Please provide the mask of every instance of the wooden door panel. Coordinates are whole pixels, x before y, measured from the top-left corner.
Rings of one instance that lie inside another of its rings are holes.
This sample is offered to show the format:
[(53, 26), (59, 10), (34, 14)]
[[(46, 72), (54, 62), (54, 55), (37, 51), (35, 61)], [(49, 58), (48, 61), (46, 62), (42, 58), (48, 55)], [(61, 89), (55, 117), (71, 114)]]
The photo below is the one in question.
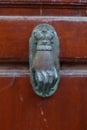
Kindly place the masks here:
[(0, 60), (3, 61), (9, 61), (24, 62), (28, 62), (29, 52), (29, 39), (33, 30), (36, 25), (43, 23), (47, 23), (53, 26), (56, 30), (58, 34), (60, 41), (60, 58), (61, 60), (65, 58), (68, 59), (77, 59), (77, 61), (80, 59), (86, 59), (87, 57), (87, 43), (86, 45), (87, 38), (86, 33), (87, 35), (87, 28), (86, 30), (87, 24), (87, 18), (85, 17), (46, 17), (40, 17), (18, 16), (0, 16)]
[(44, 4), (51, 3), (49, 4), (54, 3), (54, 4), (61, 3), (87, 3), (87, 0), (54, 0), (56, 1), (52, 0), (0, 0), (0, 3), (3, 4)]
[[(0, 130), (87, 130), (87, 66), (86, 68), (87, 62), (87, 4), (87, 0), (0, 0)], [(37, 25), (44, 23), (49, 24), (53, 26), (58, 34), (60, 42), (60, 77), (61, 77), (58, 89), (54, 95), (48, 98), (42, 98), (36, 95), (33, 90), (30, 82), (29, 61), (29, 39), (31, 35), (33, 30)]]
[(51, 5), (52, 6), (49, 5), (45, 6), (44, 4), (42, 8), (38, 6), (32, 5), (34, 7), (31, 7), (27, 8), (26, 5), (23, 9), (22, 7), (18, 8), (14, 7), (15, 8), (9, 7), (10, 8), (6, 7), (3, 7), (3, 5), (0, 9), (0, 15), (3, 16), (3, 15), (6, 16), (6, 15), (9, 16), (20, 16), (18, 15), (23, 16), (40, 16), (38, 15), (43, 16), (49, 16), (47, 15), (52, 16), (87, 16), (87, 10), (86, 12), (87, 6), (87, 5), (84, 6), (78, 5), (75, 7), (71, 5), (68, 5), (68, 7), (64, 5), (63, 4), (60, 8), (60, 5), (56, 6), (58, 5), (53, 6)]
[(41, 98), (34, 93), (30, 84), (29, 77), (4, 77), (0, 77), (0, 129), (5, 130), (5, 129), (10, 130), (14, 129), (19, 130), (45, 130), (58, 130), (56, 129), (63, 130), (68, 130), (66, 129), (74, 130), (78, 130), (82, 129), (86, 130), (87, 124), (87, 85), (86, 87), (87, 81), (87, 76), (84, 76), (86, 77), (80, 75), (76, 77), (74, 76), (68, 76), (66, 73), (66, 76), (62, 75), (58, 90), (57, 91), (52, 97), (48, 98)]

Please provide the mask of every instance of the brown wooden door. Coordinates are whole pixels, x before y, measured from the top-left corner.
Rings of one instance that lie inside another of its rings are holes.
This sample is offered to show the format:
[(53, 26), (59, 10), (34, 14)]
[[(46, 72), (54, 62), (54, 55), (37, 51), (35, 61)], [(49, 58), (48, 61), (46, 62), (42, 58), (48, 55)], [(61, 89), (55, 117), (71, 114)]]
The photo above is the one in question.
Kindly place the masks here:
[[(27, 0), (0, 0), (0, 130), (87, 130), (87, 16), (86, 18), (87, 12), (87, 1), (85, 0), (55, 0), (33, 0), (35, 1)], [(37, 25), (42, 23), (46, 23), (53, 26), (57, 32), (60, 40), (60, 75), (61, 77), (58, 89), (54, 95), (48, 98), (42, 98), (38, 96), (33, 92), (32, 87), (30, 83), (29, 60), (28, 61), (29, 55), (29, 44), (28, 42), (32, 32), (33, 28)]]

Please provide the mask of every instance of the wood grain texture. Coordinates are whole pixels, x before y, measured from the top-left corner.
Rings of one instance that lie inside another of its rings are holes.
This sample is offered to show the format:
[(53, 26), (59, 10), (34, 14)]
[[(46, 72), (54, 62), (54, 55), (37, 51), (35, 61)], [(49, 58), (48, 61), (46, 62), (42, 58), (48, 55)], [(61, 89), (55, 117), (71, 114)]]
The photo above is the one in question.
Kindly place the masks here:
[[(84, 65), (84, 63), (87, 63), (87, 5), (87, 0), (0, 0), (0, 130), (87, 130), (87, 70), (87, 64)], [(60, 70), (61, 68), (60, 75), (61, 77), (59, 87), (56, 93), (52, 97), (44, 99), (39, 97), (33, 92), (29, 77), (30, 77), (29, 66), (29, 39), (31, 35), (33, 28), (37, 25), (42, 23), (46, 23), (52, 25), (56, 30), (58, 34), (60, 41), (60, 57), (61, 63)], [(85, 61), (82, 63), (80, 62)]]
[(3, 16), (3, 15), (6, 16), (6, 15), (9, 16), (18, 16), (16, 15), (21, 16), (26, 16), (24, 15), (31, 16), (87, 16), (87, 6), (62, 6), (58, 5), (60, 6), (56, 6), (50, 5), (52, 6), (46, 6), (40, 7), (42, 6), (38, 6), (34, 7), (36, 6), (31, 7), (27, 8), (29, 7), (22, 7), (18, 8), (14, 7), (15, 8), (9, 7), (10, 8), (6, 7), (1, 7), (0, 10), (0, 15)]
[(43, 129), (48, 130), (56, 130), (54, 129), (65, 130), (69, 129), (72, 130), (82, 130), (82, 129), (86, 130), (87, 126), (87, 86), (86, 88), (87, 81), (87, 77), (76, 77), (62, 76), (60, 81), (59, 88), (55, 94), (52, 97), (44, 99), (39, 97), (35, 95), (32, 89), (30, 84), (29, 77), (21, 77), (17, 78), (13, 77), (12, 78), (8, 77), (0, 77), (0, 129), (6, 130), (4, 129), (10, 130), (14, 129), (19, 130), (29, 129), (34, 130), (39, 130)]
[(87, 38), (86, 33), (87, 35), (87, 28), (86, 30), (87, 24), (87, 18), (85, 17), (47, 17), (49, 16), (42, 17), (38, 16), (34, 17), (26, 16), (0, 16), (0, 61), (9, 61), (24, 62), (28, 62), (29, 52), (29, 39), (33, 30), (35, 26), (42, 23), (46, 23), (51, 25), (54, 27), (58, 34), (60, 41), (60, 58), (62, 59), (66, 58), (67, 59), (76, 59), (77, 61), (80, 59), (87, 59)]
[(41, 4), (54, 3), (55, 4), (64, 2), (62, 3), (87, 3), (87, 0), (54, 0), (56, 1), (52, 0), (0, 0), (0, 3), (3, 4)]

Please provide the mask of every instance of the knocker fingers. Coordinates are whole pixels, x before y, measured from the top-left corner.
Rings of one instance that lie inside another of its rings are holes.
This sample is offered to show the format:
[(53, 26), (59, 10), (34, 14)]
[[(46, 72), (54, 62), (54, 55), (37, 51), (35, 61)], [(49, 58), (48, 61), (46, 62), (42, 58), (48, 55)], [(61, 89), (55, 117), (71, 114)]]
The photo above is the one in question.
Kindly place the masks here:
[(39, 90), (43, 92), (44, 94), (44, 92), (48, 93), (50, 89), (52, 89), (57, 80), (58, 76), (55, 68), (51, 69), (53, 70), (45, 70), (47, 71), (41, 70), (36, 70), (35, 75), (35, 80), (37, 84)]

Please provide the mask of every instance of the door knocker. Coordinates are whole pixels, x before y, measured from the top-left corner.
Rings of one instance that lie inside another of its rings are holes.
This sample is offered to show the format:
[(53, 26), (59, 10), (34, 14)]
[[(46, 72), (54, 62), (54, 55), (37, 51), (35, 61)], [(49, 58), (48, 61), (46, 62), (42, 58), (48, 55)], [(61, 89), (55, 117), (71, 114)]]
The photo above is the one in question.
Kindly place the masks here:
[(30, 51), (29, 59), (30, 67), (30, 76), (33, 89), (36, 94), (43, 97), (47, 97), (52, 95), (57, 90), (59, 81), (60, 80), (60, 76), (59, 69), (60, 71), (59, 58), (59, 39), (55, 30), (51, 25), (45, 24), (41, 24), (37, 26), (36, 26), (33, 31), (31, 37), (29, 41)]

